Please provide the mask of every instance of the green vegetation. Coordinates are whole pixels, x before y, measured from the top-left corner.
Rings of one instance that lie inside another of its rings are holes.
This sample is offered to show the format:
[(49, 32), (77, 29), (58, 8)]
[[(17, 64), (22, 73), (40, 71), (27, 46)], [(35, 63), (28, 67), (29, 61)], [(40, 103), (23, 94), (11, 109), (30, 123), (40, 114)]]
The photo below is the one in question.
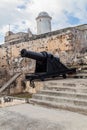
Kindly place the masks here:
[(23, 93), (13, 94), (9, 95), (10, 96), (21, 98), (32, 98), (32, 94), (27, 92)]

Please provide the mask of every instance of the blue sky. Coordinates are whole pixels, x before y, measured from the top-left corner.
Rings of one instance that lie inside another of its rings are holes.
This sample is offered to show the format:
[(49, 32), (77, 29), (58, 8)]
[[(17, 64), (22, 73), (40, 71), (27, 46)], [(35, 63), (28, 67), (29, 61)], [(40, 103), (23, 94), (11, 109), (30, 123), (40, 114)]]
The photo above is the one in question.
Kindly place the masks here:
[(35, 18), (37, 17), (38, 13), (40, 13), (42, 11), (46, 11), (52, 18), (52, 30), (56, 30), (67, 27), (74, 26), (82, 24), (87, 24), (87, 0), (47, 0), (49, 1), (45, 0), (0, 0), (0, 44), (4, 43), (4, 38), (5, 34), (9, 29), (9, 23), (10, 25), (10, 30), (14, 32), (14, 33), (22, 31), (27, 32), (27, 31), (29, 27), (32, 32), (32, 33), (36, 34), (37, 32), (36, 22)]

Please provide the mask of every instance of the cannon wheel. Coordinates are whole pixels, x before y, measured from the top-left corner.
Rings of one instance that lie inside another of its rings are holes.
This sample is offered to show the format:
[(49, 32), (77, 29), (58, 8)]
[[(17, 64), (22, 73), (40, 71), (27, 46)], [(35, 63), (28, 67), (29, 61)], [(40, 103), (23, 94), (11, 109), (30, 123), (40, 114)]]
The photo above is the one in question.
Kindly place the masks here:
[(63, 78), (66, 79), (66, 74), (63, 74)]

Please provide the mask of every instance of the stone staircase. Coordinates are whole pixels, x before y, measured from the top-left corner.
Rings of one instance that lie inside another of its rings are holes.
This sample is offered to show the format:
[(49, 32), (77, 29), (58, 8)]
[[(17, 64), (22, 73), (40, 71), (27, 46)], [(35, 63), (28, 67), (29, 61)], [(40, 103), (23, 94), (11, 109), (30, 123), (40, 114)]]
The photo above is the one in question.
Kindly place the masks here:
[(62, 109), (71, 111), (75, 112), (79, 112), (85, 114), (87, 114), (87, 79), (75, 79), (69, 78), (71, 79), (63, 79), (52, 81), (48, 81), (44, 82), (44, 86), (43, 89), (42, 89), (37, 93), (33, 95), (32, 99), (30, 99), (30, 103), (36, 104), (43, 105), (50, 107)]

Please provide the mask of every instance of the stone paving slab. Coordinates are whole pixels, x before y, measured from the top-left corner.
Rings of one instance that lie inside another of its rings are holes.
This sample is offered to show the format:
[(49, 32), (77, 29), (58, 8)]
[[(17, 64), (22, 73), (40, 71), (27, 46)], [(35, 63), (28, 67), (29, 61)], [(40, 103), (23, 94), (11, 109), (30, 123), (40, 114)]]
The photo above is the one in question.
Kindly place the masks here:
[(1, 108), (0, 109), (0, 130), (87, 130), (87, 116), (72, 112), (62, 110), (54, 109), (47, 108), (38, 106), (36, 105), (26, 104), (23, 104), (19, 105), (9, 107)]

